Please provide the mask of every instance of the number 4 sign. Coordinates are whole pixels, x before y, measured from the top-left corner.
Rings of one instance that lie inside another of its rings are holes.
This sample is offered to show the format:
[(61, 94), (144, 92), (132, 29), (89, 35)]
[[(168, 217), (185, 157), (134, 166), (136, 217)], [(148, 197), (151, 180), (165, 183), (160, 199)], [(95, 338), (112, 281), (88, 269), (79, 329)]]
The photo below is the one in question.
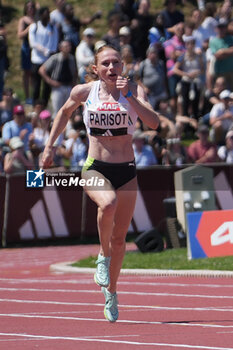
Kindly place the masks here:
[(233, 221), (229, 222), (224, 222), (211, 236), (211, 245), (214, 246), (218, 246), (224, 244), (224, 243), (229, 242), (232, 244), (233, 244)]
[(233, 210), (222, 210), (220, 211), (214, 211), (196, 212), (188, 213), (187, 216), (188, 232), (189, 258), (213, 257), (222, 256), (233, 255)]

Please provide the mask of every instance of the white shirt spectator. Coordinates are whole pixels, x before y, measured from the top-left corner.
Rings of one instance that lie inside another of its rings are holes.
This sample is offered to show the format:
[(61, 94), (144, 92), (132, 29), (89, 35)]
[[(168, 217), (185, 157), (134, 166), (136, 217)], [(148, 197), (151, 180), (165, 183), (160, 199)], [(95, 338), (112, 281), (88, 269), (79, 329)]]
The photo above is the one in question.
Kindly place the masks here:
[(64, 20), (65, 18), (62, 12), (57, 9), (53, 10), (50, 14), (50, 17), (51, 23), (56, 25), (58, 28)]
[(75, 55), (76, 57), (76, 61), (78, 68), (79, 72), (83, 67), (87, 67), (90, 63), (92, 63), (94, 59), (94, 53), (86, 42), (82, 40), (78, 46), (77, 46)]
[(78, 70), (78, 75), (81, 83), (85, 83), (85, 77), (86, 69), (90, 63), (94, 62), (94, 53), (92, 49), (93, 45), (93, 40), (95, 35), (95, 31), (91, 28), (86, 28), (83, 33), (83, 39), (79, 44), (76, 49), (75, 55), (76, 59), (76, 62)]
[(46, 143), (47, 143), (49, 136), (49, 131), (46, 131), (39, 127), (38, 127), (33, 130), (34, 137), (34, 141), (38, 148), (41, 148), (43, 150)]
[[(222, 115), (226, 112), (226, 109), (224, 103), (220, 102), (220, 103), (215, 104), (212, 108), (210, 112), (210, 120), (214, 118), (220, 117)], [(225, 131), (229, 130), (233, 123), (231, 119), (226, 119), (222, 120), (222, 127), (224, 131)], [(233, 115), (233, 106), (229, 106), (228, 111), (232, 113)]]
[(218, 150), (218, 155), (220, 159), (228, 164), (233, 164), (233, 130), (229, 130), (226, 135), (225, 140), (225, 145), (221, 146)]
[(31, 59), (32, 63), (37, 64), (43, 64), (48, 58), (51, 54), (57, 52), (58, 42), (58, 31), (56, 26), (49, 23), (46, 27), (42, 25), (41, 21), (39, 21), (30, 25), (29, 30), (29, 42), (32, 49), (31, 54)]
[(228, 150), (226, 146), (224, 145), (219, 148), (217, 153), (218, 153), (219, 158), (223, 161), (229, 164), (233, 164), (233, 150)]
[(196, 41), (195, 45), (196, 47), (201, 49), (202, 47), (203, 42), (206, 40), (208, 40), (213, 37), (216, 37), (217, 34), (215, 29), (217, 25), (217, 21), (215, 18), (211, 17), (207, 17), (197, 29), (193, 30), (192, 36), (193, 35)]

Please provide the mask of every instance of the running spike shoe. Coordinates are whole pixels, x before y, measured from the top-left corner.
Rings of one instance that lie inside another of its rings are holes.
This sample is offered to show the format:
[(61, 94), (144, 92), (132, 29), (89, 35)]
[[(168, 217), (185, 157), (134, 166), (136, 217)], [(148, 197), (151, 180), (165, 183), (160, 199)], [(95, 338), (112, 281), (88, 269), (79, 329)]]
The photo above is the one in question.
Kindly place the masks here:
[(119, 314), (118, 309), (118, 303), (116, 291), (115, 293), (110, 293), (106, 288), (102, 287), (101, 289), (105, 297), (105, 303), (104, 314), (106, 319), (111, 322), (116, 322), (118, 318)]
[(95, 276), (94, 274), (94, 279), (95, 281), (99, 286), (106, 287), (109, 285), (110, 281), (109, 273), (110, 257), (105, 257), (100, 254), (99, 253), (98, 258), (95, 263), (96, 263), (97, 266)]

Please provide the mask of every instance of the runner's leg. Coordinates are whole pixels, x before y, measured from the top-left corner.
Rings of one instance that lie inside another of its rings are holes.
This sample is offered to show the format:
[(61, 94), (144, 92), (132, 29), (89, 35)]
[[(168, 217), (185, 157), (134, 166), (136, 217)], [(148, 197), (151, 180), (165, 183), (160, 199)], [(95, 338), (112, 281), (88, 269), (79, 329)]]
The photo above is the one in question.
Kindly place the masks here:
[(111, 239), (111, 251), (110, 274), (110, 284), (108, 290), (113, 294), (116, 290), (117, 282), (120, 272), (125, 252), (125, 240), (128, 230), (134, 211), (136, 201), (137, 191), (137, 179), (136, 177), (120, 188), (117, 192), (117, 205), (115, 213), (113, 231)]

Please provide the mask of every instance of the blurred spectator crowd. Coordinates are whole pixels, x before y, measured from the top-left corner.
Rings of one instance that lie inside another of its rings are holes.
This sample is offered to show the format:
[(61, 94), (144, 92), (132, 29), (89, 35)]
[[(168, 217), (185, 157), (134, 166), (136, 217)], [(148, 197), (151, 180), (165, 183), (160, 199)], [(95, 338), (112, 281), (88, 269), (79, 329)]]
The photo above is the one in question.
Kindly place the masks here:
[[(218, 5), (214, 2), (200, 0), (192, 2), (189, 15), (184, 15), (184, 10), (188, 0), (165, 0), (161, 11), (152, 14), (150, 0), (116, 0), (106, 19), (106, 31), (100, 38), (94, 25), (102, 15), (101, 10), (89, 17), (77, 18), (73, 4), (63, 0), (54, 0), (53, 11), (30, 0), (25, 2), (23, 15), (18, 22), (18, 38), (21, 42), (21, 56), (22, 84), (25, 100), (20, 101), (11, 87), (5, 87), (5, 73), (9, 68), (7, 35), (4, 23), (0, 22), (0, 173), (17, 173), (39, 168), (41, 155), (48, 138), (53, 121), (58, 111), (67, 99), (73, 86), (79, 83), (84, 83), (93, 78), (91, 66), (94, 61), (95, 53), (102, 45), (108, 44), (113, 46), (121, 52), (124, 67), (123, 74), (129, 79), (142, 85), (148, 96), (149, 102), (159, 115), (160, 123), (158, 130), (151, 130), (138, 120), (133, 138), (133, 145), (137, 167), (156, 165), (180, 165), (188, 163), (200, 163), (223, 162), (233, 164), (233, 20), (232, 1), (225, 0)], [(54, 160), (53, 167), (63, 167), (73, 171), (81, 169), (86, 159), (88, 148), (88, 141), (82, 117), (82, 106), (72, 116), (64, 132), (56, 141), (54, 148)]]

